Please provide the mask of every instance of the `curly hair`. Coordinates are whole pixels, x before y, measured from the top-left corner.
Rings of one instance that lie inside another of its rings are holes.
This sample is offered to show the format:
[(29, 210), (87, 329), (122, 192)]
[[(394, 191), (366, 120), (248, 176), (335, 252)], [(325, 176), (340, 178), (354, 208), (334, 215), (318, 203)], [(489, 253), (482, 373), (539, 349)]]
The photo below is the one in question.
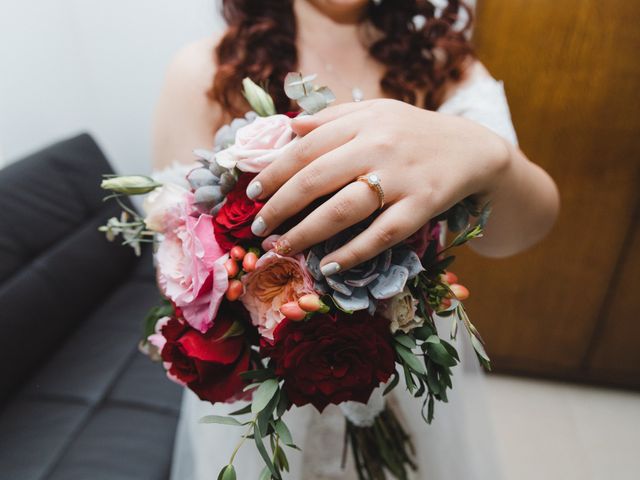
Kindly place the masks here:
[[(460, 79), (465, 61), (475, 55), (467, 36), (472, 22), (471, 10), (460, 0), (450, 0), (437, 18), (434, 5), (428, 0), (388, 0), (377, 4), (370, 1), (364, 18), (383, 34), (368, 47), (371, 56), (387, 68), (380, 82), (381, 90), (389, 97), (417, 105), (419, 97), (418, 92), (424, 92), (422, 107), (432, 110), (436, 110), (442, 100), (443, 88), (447, 81)], [(222, 14), (229, 27), (215, 50), (217, 69), (208, 97), (220, 103), (227, 113), (236, 116), (246, 112), (247, 106), (239, 90), (240, 81), (246, 77), (266, 86), (274, 101), (278, 111), (285, 112), (293, 107), (281, 88), (286, 74), (297, 69), (298, 53), (296, 43), (297, 29), (292, 0), (222, 0)], [(462, 10), (466, 11), (468, 20), (460, 27), (456, 26)], [(424, 22), (413, 21), (416, 16), (423, 16)]]

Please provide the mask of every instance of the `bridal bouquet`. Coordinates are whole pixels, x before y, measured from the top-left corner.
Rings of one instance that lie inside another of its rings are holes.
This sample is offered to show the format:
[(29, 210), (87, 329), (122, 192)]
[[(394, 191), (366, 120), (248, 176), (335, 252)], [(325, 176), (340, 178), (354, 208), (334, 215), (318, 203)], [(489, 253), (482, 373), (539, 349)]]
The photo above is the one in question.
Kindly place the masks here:
[[(292, 114), (276, 114), (272, 99), (264, 90), (246, 78), (242, 90), (253, 111), (217, 131), (214, 151), (195, 151), (201, 165), (187, 173), (185, 185), (158, 182), (146, 176), (106, 177), (102, 185), (123, 208), (123, 216), (111, 219), (102, 229), (110, 239), (120, 234), (138, 253), (143, 242), (154, 244), (158, 286), (165, 301), (147, 315), (141, 348), (153, 359), (161, 362), (170, 379), (192, 390), (201, 399), (213, 403), (246, 400), (247, 406), (226, 416), (205, 416), (200, 422), (236, 426), (245, 431), (218, 479), (235, 480), (234, 456), (242, 443), (252, 438), (265, 465), (261, 479), (280, 479), (288, 467), (286, 448), (297, 448), (286, 424), (287, 410), (310, 404), (320, 411), (331, 404), (340, 406), (346, 417), (345, 448), (350, 447), (360, 479), (383, 479), (386, 473), (403, 480), (414, 467), (411, 438), (383, 397), (402, 381), (409, 393), (422, 399), (424, 421), (432, 422), (435, 400), (447, 401), (447, 392), (452, 386), (452, 367), (460, 361), (455, 347), (437, 333), (435, 315), (452, 317), (451, 339), (455, 339), (459, 322), (467, 329), (480, 362), (489, 367), (483, 343), (460, 303), (469, 293), (447, 269), (454, 259), (447, 251), (481, 235), (489, 209), (478, 209), (472, 200), (463, 201), (405, 241), (353, 269), (324, 277), (319, 268), (320, 259), (364, 230), (370, 221), (353, 227), (301, 254), (290, 256), (273, 247), (278, 235), (263, 239), (253, 236), (250, 226), (263, 204), (248, 198), (245, 191), (252, 178), (275, 158), (277, 153), (297, 142), (290, 127)], [(330, 90), (313, 86), (312, 78), (293, 73), (285, 79), (285, 92), (300, 105), (302, 115), (318, 112), (334, 99)], [(143, 217), (123, 203), (122, 195), (146, 194)], [(446, 249), (442, 243), (447, 229), (458, 233)]]

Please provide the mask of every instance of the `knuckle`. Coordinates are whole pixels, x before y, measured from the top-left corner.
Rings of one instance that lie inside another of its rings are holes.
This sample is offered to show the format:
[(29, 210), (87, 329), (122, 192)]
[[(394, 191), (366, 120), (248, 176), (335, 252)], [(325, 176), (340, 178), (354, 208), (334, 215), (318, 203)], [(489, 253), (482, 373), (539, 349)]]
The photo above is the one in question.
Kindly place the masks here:
[(291, 157), (293, 162), (297, 164), (302, 163), (306, 163), (307, 158), (309, 154), (310, 148), (309, 142), (305, 137), (301, 137), (293, 146), (291, 150)]
[(320, 183), (320, 173), (317, 168), (310, 165), (305, 170), (300, 172), (298, 182), (298, 186), (300, 193), (304, 194), (308, 194), (316, 191)]
[(373, 144), (374, 148), (378, 151), (382, 153), (389, 153), (394, 147), (396, 143), (396, 139), (395, 139), (393, 134), (386, 132), (381, 134), (380, 134), (374, 139)]
[(373, 242), (376, 246), (380, 248), (384, 248), (394, 244), (396, 239), (397, 239), (401, 228), (401, 226), (396, 224), (390, 224), (392, 225), (381, 226), (373, 228), (372, 234), (373, 236)]
[(349, 219), (350, 215), (353, 210), (353, 201), (347, 198), (341, 198), (334, 201), (329, 210), (329, 216), (331, 221), (340, 224), (342, 224)]

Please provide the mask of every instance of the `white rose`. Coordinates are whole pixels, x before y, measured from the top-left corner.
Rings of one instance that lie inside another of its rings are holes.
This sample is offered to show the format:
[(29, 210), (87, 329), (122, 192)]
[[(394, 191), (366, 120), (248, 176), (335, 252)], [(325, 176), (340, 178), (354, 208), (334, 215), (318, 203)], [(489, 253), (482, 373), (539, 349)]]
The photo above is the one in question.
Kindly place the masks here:
[(394, 334), (397, 330), (401, 330), (406, 333), (424, 324), (424, 320), (416, 315), (418, 302), (411, 294), (407, 287), (403, 291), (391, 299), (382, 311), (382, 315), (391, 321), (391, 330)]
[(175, 210), (184, 200), (188, 190), (176, 184), (167, 183), (149, 194), (144, 200), (143, 205), (143, 209), (145, 213), (145, 223), (148, 229), (157, 232), (163, 233), (171, 219), (168, 214), (171, 210)]

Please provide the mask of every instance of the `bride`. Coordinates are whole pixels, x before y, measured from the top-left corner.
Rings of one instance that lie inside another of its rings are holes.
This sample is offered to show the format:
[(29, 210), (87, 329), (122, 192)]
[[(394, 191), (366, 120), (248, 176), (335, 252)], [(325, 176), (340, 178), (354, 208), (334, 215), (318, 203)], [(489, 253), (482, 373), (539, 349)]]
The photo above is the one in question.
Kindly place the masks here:
[[(300, 251), (371, 215), (379, 206), (377, 196), (362, 182), (354, 182), (357, 176), (376, 173), (385, 193), (385, 211), (359, 236), (321, 261), (325, 275), (348, 269), (411, 235), (433, 217), (471, 194), (494, 205), (484, 238), (471, 243), (479, 254), (504, 257), (525, 249), (542, 238), (555, 221), (559, 197), (552, 179), (519, 151), (502, 84), (494, 80), (475, 56), (468, 40), (470, 13), (459, 1), (393, 0), (222, 0), (223, 13), (229, 27), (220, 36), (201, 41), (182, 49), (171, 65), (158, 108), (154, 143), (156, 170), (163, 170), (176, 161), (189, 168), (192, 148), (212, 146), (214, 131), (249, 109), (238, 92), (244, 76), (268, 85), (279, 112), (290, 110), (289, 100), (281, 93), (284, 76), (290, 71), (318, 74), (315, 84), (331, 86), (338, 104), (310, 117), (296, 119), (294, 126), (302, 141), (254, 178), (248, 193), (267, 202), (253, 226), (254, 234), (264, 236), (313, 200), (330, 194), (325, 203), (283, 236), (280, 242), (291, 252)], [(437, 406), (434, 425), (425, 425), (419, 415), (420, 403), (397, 387), (392, 401), (411, 431), (417, 449), (418, 479), (500, 479), (487, 412), (483, 407), (482, 379), (469, 353), (455, 372), (451, 402)], [(172, 478), (176, 480), (210, 480), (226, 464), (240, 434), (236, 428), (198, 424), (199, 417), (238, 410), (239, 405), (209, 405), (186, 391), (175, 447)], [(304, 452), (290, 452), (291, 479), (355, 479), (352, 465), (342, 470), (340, 464), (344, 423), (337, 408), (327, 410), (321, 415), (308, 407), (291, 410), (288, 421), (295, 440)], [(235, 458), (239, 479), (257, 479), (263, 465), (252, 445), (246, 444)], [(169, 169), (178, 176), (181, 168)]]

